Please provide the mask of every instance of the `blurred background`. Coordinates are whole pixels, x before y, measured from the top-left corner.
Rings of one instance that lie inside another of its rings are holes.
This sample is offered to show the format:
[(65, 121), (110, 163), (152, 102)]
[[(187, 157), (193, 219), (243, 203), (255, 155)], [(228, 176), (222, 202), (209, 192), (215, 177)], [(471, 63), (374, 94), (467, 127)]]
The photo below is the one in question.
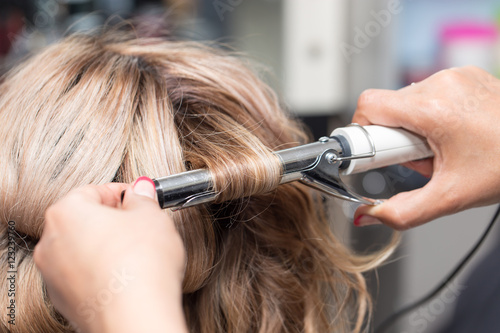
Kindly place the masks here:
[[(355, 109), (359, 93), (368, 88), (396, 89), (420, 80), (441, 69), (471, 64), (479, 66), (495, 75), (500, 74), (500, 0), (167, 0), (161, 1), (117, 0), (0, 0), (0, 74), (18, 61), (71, 32), (88, 30), (104, 24), (113, 24), (123, 18), (148, 23), (156, 22), (175, 27), (174, 32), (177, 37), (198, 40), (214, 40), (244, 53), (267, 69), (264, 79), (277, 90), (290, 110), (308, 125), (315, 138), (329, 134), (336, 127), (348, 124)], [(375, 300), (375, 326), (392, 313), (424, 295), (441, 281), (469, 249), (479, 236), (493, 214), (495, 207), (486, 207), (443, 218), (433, 223), (404, 233), (400, 249), (392, 261), (368, 277)], [(387, 332), (439, 332), (453, 313), (456, 298), (467, 287), (466, 270), (447, 293), (455, 297), (440, 297), (413, 311), (393, 325)], [(424, 185), (427, 179), (402, 167), (394, 166), (351, 177), (346, 180), (362, 194), (374, 197), (387, 197), (395, 193)], [(390, 238), (392, 232), (381, 225), (359, 229), (351, 227), (355, 204), (333, 201), (335, 230), (342, 239), (358, 252), (368, 252), (379, 247)], [(468, 270), (473, 272), (474, 266), (498, 238), (499, 232), (496, 228)]]

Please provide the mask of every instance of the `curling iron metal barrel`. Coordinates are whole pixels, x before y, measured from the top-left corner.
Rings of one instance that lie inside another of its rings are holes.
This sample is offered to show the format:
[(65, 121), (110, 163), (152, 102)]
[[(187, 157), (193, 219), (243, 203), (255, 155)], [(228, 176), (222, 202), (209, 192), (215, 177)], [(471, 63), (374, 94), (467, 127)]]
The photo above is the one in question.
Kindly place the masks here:
[[(346, 127), (336, 129), (329, 137), (323, 137), (316, 142), (274, 152), (281, 161), (282, 167), (281, 184), (299, 180), (305, 184), (332, 195), (347, 200), (368, 204), (377, 204), (376, 200), (371, 199), (360, 196), (347, 187), (341, 180), (340, 175), (347, 175), (395, 164), (431, 157), (433, 153), (424, 138), (401, 129), (378, 126), (360, 126), (356, 124), (352, 124)], [(154, 179), (160, 206), (164, 208), (184, 208), (216, 200), (218, 193), (215, 192), (210, 170), (200, 169), (160, 178)]]
[[(156, 187), (159, 203), (162, 208), (170, 208), (175, 207), (184, 208), (208, 202), (214, 201), (218, 194), (214, 191), (213, 182), (210, 171), (206, 169), (200, 169), (186, 172), (161, 178), (154, 179)], [(317, 162), (320, 155), (326, 150), (332, 149), (340, 153), (343, 151), (340, 141), (336, 137), (329, 138), (325, 137), (316, 142), (296, 147), (275, 152), (282, 164), (283, 171), (280, 184), (296, 181), (302, 178), (302, 171), (312, 168)]]

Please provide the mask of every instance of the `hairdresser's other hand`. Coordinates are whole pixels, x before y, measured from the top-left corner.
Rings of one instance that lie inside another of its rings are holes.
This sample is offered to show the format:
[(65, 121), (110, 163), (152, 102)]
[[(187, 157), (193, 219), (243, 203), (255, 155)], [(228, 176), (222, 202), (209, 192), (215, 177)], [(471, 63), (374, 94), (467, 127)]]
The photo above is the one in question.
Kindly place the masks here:
[(500, 81), (486, 72), (476, 67), (464, 67), (441, 71), (423, 81), (396, 91), (380, 90), (368, 90), (361, 95), (353, 121), (362, 125), (374, 124), (392, 127), (401, 127), (426, 137), (435, 155), (433, 159), (410, 163), (406, 165), (431, 179), (428, 184), (421, 189), (398, 194), (378, 206), (361, 206), (355, 213), (355, 224), (364, 225), (376, 223), (376, 219), (396, 229), (405, 229), (414, 227), (442, 216), (458, 212), (473, 207), (486, 205), (500, 202)]
[[(84, 332), (187, 332), (182, 310), (181, 287), (185, 265), (184, 247), (172, 220), (160, 209), (156, 199), (154, 186), (148, 178), (142, 177), (132, 186), (121, 184), (109, 184), (98, 186), (88, 186), (72, 191), (46, 211), (46, 221), (41, 239), (35, 249), (34, 259), (44, 278), (50, 298), (56, 308), (69, 320)], [(120, 209), (120, 195), (123, 189), (127, 189), (122, 207)]]

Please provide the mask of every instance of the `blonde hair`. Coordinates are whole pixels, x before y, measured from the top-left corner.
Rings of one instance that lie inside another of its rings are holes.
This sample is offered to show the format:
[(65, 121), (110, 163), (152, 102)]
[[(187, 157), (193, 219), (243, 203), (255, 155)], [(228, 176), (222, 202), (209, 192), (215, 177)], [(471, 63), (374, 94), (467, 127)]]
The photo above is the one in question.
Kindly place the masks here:
[[(377, 266), (389, 254), (389, 250), (370, 257), (353, 256), (332, 234), (321, 200), (309, 189), (298, 183), (277, 186), (281, 167), (271, 151), (304, 143), (307, 139), (300, 126), (284, 113), (274, 93), (249, 70), (242, 59), (197, 43), (169, 41), (157, 38), (134, 38), (126, 34), (114, 32), (95, 35), (73, 35), (50, 47), (10, 72), (0, 86), (0, 186), (1, 245), (0, 280), (7, 281), (7, 221), (15, 221), (16, 232), (23, 237), (17, 239), (18, 283), (16, 297), (17, 317), (15, 326), (8, 324), (6, 316), (1, 316), (1, 325), (12, 332), (72, 332), (70, 325), (55, 311), (46, 295), (41, 277), (34, 265), (31, 250), (42, 232), (44, 210), (73, 188), (87, 184), (100, 184), (113, 181), (129, 183), (139, 176), (159, 177), (199, 168), (209, 168), (222, 194), (218, 203), (170, 212), (184, 240), (188, 258), (183, 286), (185, 315), (190, 329), (195, 332), (358, 332), (364, 329), (370, 310), (370, 302), (362, 272)], [(2, 309), (8, 305), (7, 283), (1, 283), (0, 290)]]

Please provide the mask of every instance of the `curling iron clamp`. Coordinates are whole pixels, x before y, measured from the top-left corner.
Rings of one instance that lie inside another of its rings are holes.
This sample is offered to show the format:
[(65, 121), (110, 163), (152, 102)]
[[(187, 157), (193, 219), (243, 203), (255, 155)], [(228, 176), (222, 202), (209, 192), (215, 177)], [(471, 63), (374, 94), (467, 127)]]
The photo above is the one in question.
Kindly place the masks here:
[[(282, 174), (280, 184), (298, 181), (328, 194), (346, 200), (371, 205), (377, 205), (380, 201), (360, 196), (345, 185), (340, 176), (358, 173), (394, 164), (398, 164), (433, 156), (433, 152), (423, 138), (402, 129), (390, 128), (379, 126), (361, 126), (357, 124), (351, 124), (346, 127), (335, 129), (329, 137), (322, 137), (316, 142), (274, 152), (282, 162)], [(210, 171), (205, 169), (199, 169), (165, 177), (153, 179), (155, 184), (160, 206), (166, 208), (180, 209), (214, 201), (218, 194), (214, 189)]]

